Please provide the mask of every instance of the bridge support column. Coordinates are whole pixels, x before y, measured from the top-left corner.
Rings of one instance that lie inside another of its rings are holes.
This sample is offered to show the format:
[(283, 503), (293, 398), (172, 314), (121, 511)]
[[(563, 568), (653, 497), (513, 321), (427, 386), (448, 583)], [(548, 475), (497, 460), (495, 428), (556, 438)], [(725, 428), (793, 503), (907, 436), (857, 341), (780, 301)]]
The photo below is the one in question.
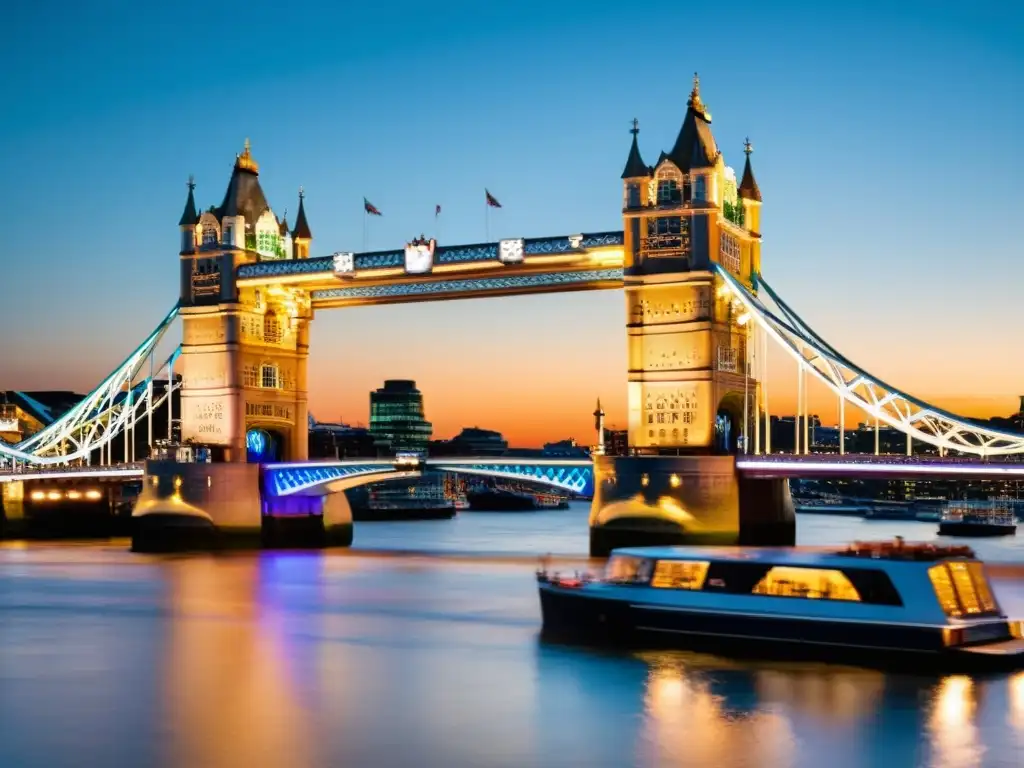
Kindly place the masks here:
[(353, 537), (352, 514), (344, 492), (313, 495), (272, 496), (263, 492), (261, 465), (234, 462), (190, 464), (162, 461), (147, 462), (142, 491), (134, 509), (132, 550), (144, 552), (207, 550), (227, 548), (292, 547), (315, 548), (329, 546), (350, 546)]
[(24, 496), (25, 492), (25, 484), (22, 480), (0, 484), (0, 538), (16, 538), (24, 534), (26, 521)]
[(633, 456), (629, 457), (599, 457), (595, 463), (595, 488), (590, 517), (590, 555), (603, 558), (615, 547), (656, 545), (660, 544), (782, 546), (795, 544), (795, 515), (787, 481), (783, 479), (750, 479), (739, 476), (733, 456)]
[(142, 491), (133, 510), (132, 550), (146, 552), (160, 552), (258, 546), (261, 541), (262, 518), (259, 485), (259, 466), (241, 463), (202, 463), (188, 464), (166, 461), (148, 461), (146, 465)]

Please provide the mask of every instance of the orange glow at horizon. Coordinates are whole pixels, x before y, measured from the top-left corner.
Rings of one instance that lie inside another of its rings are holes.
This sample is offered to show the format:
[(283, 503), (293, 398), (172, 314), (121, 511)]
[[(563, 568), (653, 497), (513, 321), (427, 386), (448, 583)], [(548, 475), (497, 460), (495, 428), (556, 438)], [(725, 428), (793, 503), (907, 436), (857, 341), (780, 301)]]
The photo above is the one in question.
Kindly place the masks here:
[[(601, 291), (591, 293), (555, 294), (350, 308), (318, 313), (313, 323), (309, 369), (310, 412), (321, 422), (368, 423), (369, 393), (389, 378), (413, 379), (423, 394), (426, 418), (432, 422), (434, 439), (452, 438), (465, 426), (499, 430), (513, 447), (530, 447), (573, 437), (582, 446), (594, 443), (593, 409), (599, 396), (606, 413), (606, 429), (626, 429), (626, 315), (622, 291)], [(979, 392), (969, 363), (944, 373), (939, 393), (934, 379), (909, 356), (895, 351), (883, 357), (876, 349), (859, 344), (855, 328), (830, 341), (869, 371), (925, 401), (965, 417), (1009, 416), (1020, 406), (1013, 390), (1024, 385), (1009, 372), (995, 371), (983, 381), (986, 391)], [(796, 410), (796, 363), (770, 341), (768, 391), (770, 414), (790, 417)], [(839, 419), (838, 399), (825, 385), (808, 375), (808, 411), (832, 427)], [(864, 412), (847, 402), (844, 415), (847, 429), (871, 420)]]

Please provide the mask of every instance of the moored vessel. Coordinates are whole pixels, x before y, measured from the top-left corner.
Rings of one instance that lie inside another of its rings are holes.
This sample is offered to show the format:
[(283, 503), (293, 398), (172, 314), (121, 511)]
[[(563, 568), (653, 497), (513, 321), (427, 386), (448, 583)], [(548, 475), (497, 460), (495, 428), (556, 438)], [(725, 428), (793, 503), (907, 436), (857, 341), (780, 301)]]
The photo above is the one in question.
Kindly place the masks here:
[(736, 656), (813, 659), (868, 666), (976, 671), (1024, 667), (1024, 630), (1021, 622), (1008, 620), (997, 603), (981, 564), (969, 548), (906, 543), (898, 539), (894, 542), (855, 544), (841, 551), (814, 551), (780, 548), (641, 547), (614, 550), (602, 577), (564, 577), (544, 570), (537, 572), (545, 637), (594, 644), (622, 644), (637, 647), (670, 647)]
[(1017, 530), (1017, 521), (1013, 510), (1008, 503), (1000, 499), (991, 499), (987, 501), (960, 501), (950, 502), (943, 511), (938, 528), (939, 535), (965, 537), (987, 537), (1015, 535)]
[(352, 506), (353, 520), (357, 522), (384, 521), (440, 520), (453, 518), (457, 514), (456, 502), (448, 497), (441, 485), (435, 482), (426, 481), (407, 486), (403, 484), (388, 483), (370, 491), (366, 503)]

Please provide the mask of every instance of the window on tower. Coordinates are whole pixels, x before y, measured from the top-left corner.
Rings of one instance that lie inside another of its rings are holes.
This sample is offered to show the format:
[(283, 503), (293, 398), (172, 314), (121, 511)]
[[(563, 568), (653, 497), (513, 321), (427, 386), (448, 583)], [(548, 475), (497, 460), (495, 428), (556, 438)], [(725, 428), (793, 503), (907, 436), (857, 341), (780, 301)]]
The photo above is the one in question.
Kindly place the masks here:
[(641, 202), (640, 185), (633, 183), (627, 185), (625, 207), (628, 208), (637, 208), (641, 206)]
[(280, 322), (276, 313), (272, 311), (268, 311), (264, 318), (264, 342), (271, 344), (281, 343), (282, 335), (282, 331)]
[(661, 179), (658, 183), (658, 205), (680, 204), (682, 200), (680, 185), (676, 179)]
[(271, 364), (263, 364), (261, 367), (261, 388), (274, 389), (279, 388), (279, 370), (277, 365)]
[(694, 190), (694, 199), (699, 202), (707, 200), (706, 191), (706, 177), (702, 174), (696, 176), (693, 182)]
[(202, 245), (216, 245), (218, 242), (218, 233), (215, 227), (209, 224), (208, 224), (203, 227), (202, 234)]
[(647, 236), (643, 241), (641, 250), (645, 256), (667, 256), (678, 257), (688, 255), (690, 247), (689, 230), (689, 217), (665, 216), (647, 220)]

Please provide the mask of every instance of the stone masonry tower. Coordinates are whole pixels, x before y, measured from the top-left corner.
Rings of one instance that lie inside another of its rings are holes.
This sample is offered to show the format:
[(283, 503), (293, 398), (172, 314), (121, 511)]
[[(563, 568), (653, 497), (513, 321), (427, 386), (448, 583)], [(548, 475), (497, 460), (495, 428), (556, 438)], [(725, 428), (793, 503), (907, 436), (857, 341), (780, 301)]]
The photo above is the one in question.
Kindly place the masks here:
[(752, 433), (757, 382), (749, 378), (747, 351), (749, 320), (722, 295), (712, 264), (718, 263), (751, 287), (759, 270), (760, 246), (759, 221), (760, 195), (750, 167), (749, 148), (742, 184), (737, 188), (735, 173), (725, 164), (711, 131), (711, 114), (702, 100), (696, 74), (683, 123), (672, 150), (661, 154), (654, 168), (644, 165), (639, 149), (637, 121), (632, 128), (633, 140), (622, 177), (624, 184), (625, 279), (628, 345), (628, 422), (630, 447), (638, 454), (667, 455), (736, 452), (743, 435)]
[(312, 313), (307, 292), (284, 285), (249, 289), (235, 284), (238, 266), (260, 261), (307, 257), (311, 236), (301, 193), (296, 231), (289, 235), (286, 225), (272, 211), (259, 184), (259, 169), (247, 143), (237, 158), (222, 203), (198, 215), (191, 180), (187, 203), (181, 219), (180, 298), (183, 333), (180, 367), (182, 374), (182, 439), (215, 448), (215, 459), (243, 463), (252, 452), (261, 460), (300, 460), (307, 457), (307, 400), (306, 367)]

